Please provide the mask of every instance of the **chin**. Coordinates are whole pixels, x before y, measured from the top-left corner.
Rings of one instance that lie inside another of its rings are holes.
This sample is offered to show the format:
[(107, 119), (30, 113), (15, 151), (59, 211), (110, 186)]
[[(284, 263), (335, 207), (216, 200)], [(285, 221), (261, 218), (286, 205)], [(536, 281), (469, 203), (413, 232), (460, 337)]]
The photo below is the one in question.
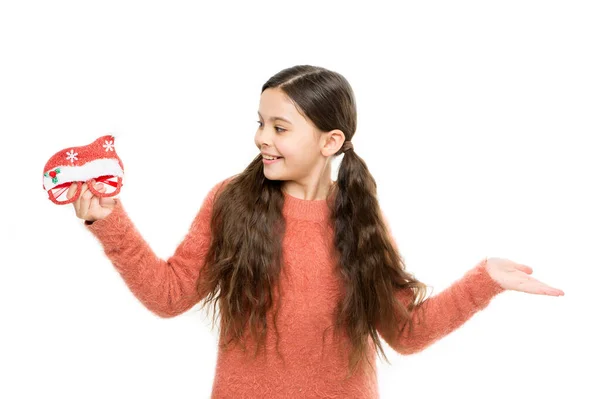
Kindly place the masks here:
[(269, 180), (281, 180), (278, 178), (278, 174), (276, 174), (270, 171), (263, 170), (263, 173), (266, 179), (267, 178)]

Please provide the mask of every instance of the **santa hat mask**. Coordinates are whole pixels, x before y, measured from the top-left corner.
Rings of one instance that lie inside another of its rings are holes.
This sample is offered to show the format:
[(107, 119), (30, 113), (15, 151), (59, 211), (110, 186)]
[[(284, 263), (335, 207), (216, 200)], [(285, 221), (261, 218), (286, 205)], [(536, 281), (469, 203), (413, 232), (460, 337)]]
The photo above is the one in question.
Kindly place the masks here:
[[(44, 190), (48, 192), (49, 199), (56, 204), (61, 205), (72, 203), (79, 197), (84, 182), (93, 194), (99, 197), (109, 197), (117, 195), (120, 191), (124, 174), (123, 164), (116, 152), (114, 145), (115, 136), (111, 135), (106, 135), (100, 137), (88, 145), (77, 147), (68, 147), (58, 152), (49, 159), (44, 168), (43, 185)], [(60, 199), (61, 195), (67, 191), (73, 182), (77, 182), (77, 192), (69, 199)], [(102, 193), (95, 189), (92, 179), (96, 182), (105, 184), (106, 191)]]

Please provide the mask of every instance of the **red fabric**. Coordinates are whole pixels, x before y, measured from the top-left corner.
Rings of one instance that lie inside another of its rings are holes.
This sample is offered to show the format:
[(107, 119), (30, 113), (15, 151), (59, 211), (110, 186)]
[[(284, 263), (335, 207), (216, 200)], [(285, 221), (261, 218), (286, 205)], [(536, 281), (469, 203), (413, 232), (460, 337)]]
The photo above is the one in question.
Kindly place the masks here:
[[(122, 170), (124, 171), (123, 163), (117, 154), (114, 146), (115, 136), (111, 135), (104, 135), (99, 137), (89, 144), (81, 146), (77, 146), (67, 147), (57, 152), (49, 158), (44, 167), (43, 173), (50, 172), (57, 167), (66, 166), (72, 166), (76, 167), (81, 166), (93, 160), (103, 158), (108, 158), (117, 160)], [(68, 154), (77, 154), (75, 158), (68, 158)]]
[[(323, 330), (332, 325), (335, 302), (340, 294), (340, 281), (336, 275), (332, 226), (326, 223), (328, 212), (326, 200), (311, 201), (295, 198), (286, 193), (283, 214), (286, 219), (287, 227), (283, 242), (284, 261), (280, 283), (282, 299), (277, 325), (280, 334), (279, 349), (283, 356), (285, 365), (275, 351), (276, 338), (269, 313), (268, 318), (267, 355), (253, 360), (253, 346), (247, 358), (237, 347), (231, 352), (219, 352), (211, 399), (232, 398), (379, 398), (377, 376), (372, 372), (356, 373), (347, 381), (343, 381), (346, 371), (348, 353), (343, 349), (348, 340), (334, 339), (329, 328), (323, 343)], [(85, 226), (98, 238), (106, 254), (133, 294), (151, 311), (160, 317), (173, 317), (185, 312), (201, 300), (195, 290), (195, 283), (208, 248), (210, 237), (210, 215), (215, 192), (227, 179), (213, 187), (204, 200), (187, 233), (171, 257), (165, 260), (158, 258), (134, 226), (119, 200), (110, 215)], [(449, 287), (436, 295), (428, 298), (413, 314), (416, 319), (413, 334), (399, 337), (381, 336), (395, 350), (400, 341), (409, 348), (404, 354), (411, 354), (422, 350), (461, 326), (475, 313), (485, 308), (494, 296), (505, 290), (486, 273), (485, 258)], [(398, 298), (406, 303), (411, 299), (410, 292), (397, 292)], [(370, 339), (370, 360), (376, 366), (374, 345)]]
[[(115, 137), (111, 134), (107, 134), (98, 138), (89, 144), (75, 147), (67, 147), (57, 152), (49, 158), (44, 167), (44, 173), (52, 174), (53, 169), (63, 166), (81, 166), (93, 160), (103, 158), (109, 158), (117, 160), (122, 171), (126, 170), (115, 149)], [(74, 157), (69, 157), (68, 154), (74, 154)]]

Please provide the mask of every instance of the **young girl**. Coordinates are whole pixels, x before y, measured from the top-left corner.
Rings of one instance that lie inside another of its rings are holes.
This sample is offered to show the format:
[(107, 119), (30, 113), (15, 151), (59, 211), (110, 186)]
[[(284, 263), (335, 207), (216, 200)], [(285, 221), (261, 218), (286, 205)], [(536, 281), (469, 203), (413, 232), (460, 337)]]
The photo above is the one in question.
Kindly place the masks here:
[[(166, 260), (159, 259), (137, 231), (119, 199), (95, 197), (85, 188), (74, 204), (77, 215), (101, 243), (106, 254), (133, 293), (149, 310), (162, 317), (175, 317), (199, 303), (219, 305), (221, 323), (218, 357), (211, 398), (379, 398), (374, 353), (384, 354), (379, 335), (398, 353), (411, 354), (422, 350), (464, 324), (476, 312), (484, 309), (495, 295), (510, 289), (536, 294), (557, 295), (565, 294), (530, 277), (532, 268), (502, 258), (483, 259), (444, 291), (426, 299), (427, 286), (408, 273), (378, 202), (376, 184), (363, 159), (358, 156), (351, 142), (358, 122), (353, 90), (343, 75), (320, 67), (301, 65), (282, 70), (262, 85), (255, 143), (260, 152), (243, 172), (216, 183), (204, 200), (188, 232), (171, 257)], [(330, 180), (332, 159), (344, 153), (336, 182)], [(76, 191), (73, 185), (68, 192), (69, 199)], [(248, 354), (248, 344), (255, 350)]]

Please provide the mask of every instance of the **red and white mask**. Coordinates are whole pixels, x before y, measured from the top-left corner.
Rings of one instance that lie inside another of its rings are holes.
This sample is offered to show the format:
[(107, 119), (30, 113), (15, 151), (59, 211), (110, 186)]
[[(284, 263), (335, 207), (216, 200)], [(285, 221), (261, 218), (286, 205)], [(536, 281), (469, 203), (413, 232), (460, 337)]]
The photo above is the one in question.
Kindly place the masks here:
[[(98, 197), (109, 197), (117, 195), (120, 191), (124, 174), (123, 164), (116, 152), (114, 144), (115, 137), (111, 134), (100, 137), (90, 144), (84, 146), (64, 148), (51, 157), (44, 167), (43, 184), (44, 190), (48, 192), (48, 196), (51, 201), (59, 205), (72, 203), (80, 196), (82, 184), (87, 184), (90, 191)], [(66, 193), (73, 182), (77, 182), (77, 192), (68, 200)], [(92, 179), (97, 183), (103, 183), (106, 190), (100, 193), (94, 186)]]

